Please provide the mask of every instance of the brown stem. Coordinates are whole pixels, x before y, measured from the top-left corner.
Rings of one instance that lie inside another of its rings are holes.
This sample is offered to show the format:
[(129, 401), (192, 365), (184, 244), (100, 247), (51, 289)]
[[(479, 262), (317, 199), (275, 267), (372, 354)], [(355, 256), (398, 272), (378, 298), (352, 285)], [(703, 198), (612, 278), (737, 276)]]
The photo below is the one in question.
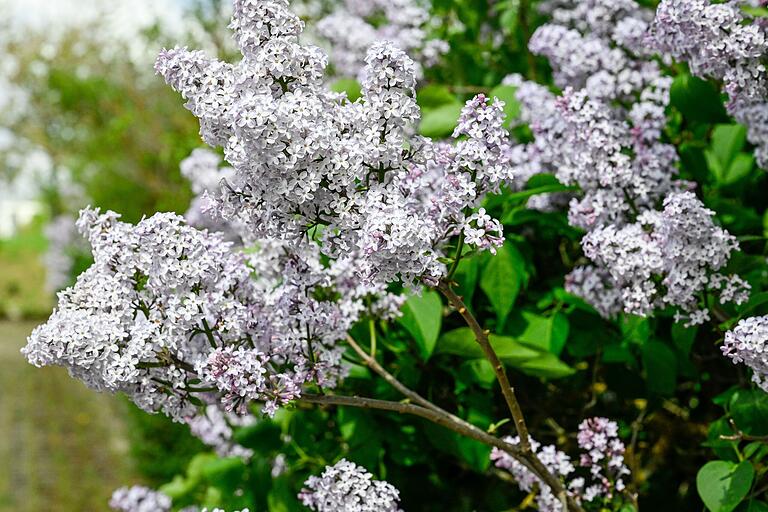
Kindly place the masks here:
[(353, 396), (303, 394), (298, 401), (313, 404), (349, 406), (370, 409), (382, 410), (418, 416), (449, 429), (459, 434), (504, 451), (517, 460), (541, 479), (566, 506), (565, 509), (577, 512), (582, 512), (581, 506), (568, 496), (560, 480), (550, 473), (532, 451), (525, 452), (519, 447), (489, 434), (479, 428), (441, 410), (435, 410), (419, 405)]
[(739, 441), (749, 441), (768, 442), (768, 435), (763, 435), (757, 436), (744, 433), (741, 429), (738, 428), (734, 420), (730, 418), (729, 423), (731, 427), (736, 433), (732, 435), (721, 435), (718, 437), (722, 440)]
[[(434, 404), (406, 386), (398, 380), (378, 363), (378, 361), (363, 350), (351, 336), (347, 335), (347, 341), (368, 367), (380, 376), (394, 388), (415, 403), (421, 406), (440, 413), (451, 414)], [(464, 421), (457, 417), (456, 417), (457, 420)]]
[(441, 280), (436, 287), (448, 300), (463, 318), (472, 331), (486, 358), (491, 364), (496, 377), (501, 387), (502, 392), (513, 419), (514, 424), (520, 440), (520, 446), (524, 452), (531, 452), (529, 435), (523, 414), (513, 388), (510, 383), (503, 365), (489, 341), (489, 333), (482, 328), (474, 316), (467, 308), (463, 301), (451, 288), (449, 284)]

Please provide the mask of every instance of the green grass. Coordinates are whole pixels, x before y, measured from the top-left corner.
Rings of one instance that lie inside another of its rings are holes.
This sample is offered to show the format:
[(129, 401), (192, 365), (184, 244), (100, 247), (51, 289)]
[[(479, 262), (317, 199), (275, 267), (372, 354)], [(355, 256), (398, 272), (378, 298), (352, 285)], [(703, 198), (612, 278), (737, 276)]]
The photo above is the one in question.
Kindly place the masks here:
[(0, 322), (0, 512), (36, 512), (41, 511), (86, 512), (108, 510), (107, 502), (113, 488), (137, 482), (130, 460), (128, 442), (123, 422), (124, 406), (116, 397), (91, 391), (61, 368), (36, 368), (28, 364), (19, 351), (34, 323)]

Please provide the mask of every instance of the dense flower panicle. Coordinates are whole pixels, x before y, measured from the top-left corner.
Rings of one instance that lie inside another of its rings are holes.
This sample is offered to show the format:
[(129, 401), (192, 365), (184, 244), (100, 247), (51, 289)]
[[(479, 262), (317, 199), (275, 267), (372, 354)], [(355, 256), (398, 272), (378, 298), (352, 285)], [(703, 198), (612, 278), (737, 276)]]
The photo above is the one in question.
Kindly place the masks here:
[(763, 24), (747, 15), (741, 8), (741, 1), (712, 3), (708, 0), (664, 0), (659, 4), (648, 40), (649, 45), (681, 61), (687, 61), (693, 74), (701, 77), (722, 80), (723, 88), (729, 98), (727, 109), (734, 118), (748, 127), (748, 140), (758, 147), (755, 154), (761, 167), (768, 167), (768, 76), (766, 72), (765, 59), (768, 54), (768, 35)]
[(205, 409), (195, 416), (184, 419), (190, 428), (191, 433), (209, 447), (213, 448), (220, 457), (240, 457), (248, 460), (253, 455), (253, 451), (238, 444), (233, 439), (233, 428), (254, 425), (258, 420), (254, 416), (247, 414), (240, 416), (226, 412), (216, 405), (208, 405)]
[(221, 343), (235, 342), (260, 327), (260, 305), (253, 302), (248, 268), (243, 257), (231, 252), (229, 245), (216, 236), (185, 226), (180, 218), (172, 214), (158, 214), (134, 226), (120, 222), (113, 212), (102, 214), (97, 210), (83, 210), (77, 225), (93, 247), (94, 264), (79, 277), (75, 286), (59, 293), (59, 306), (47, 323), (34, 330), (24, 351), (29, 361), (36, 365), (59, 364), (67, 367), (72, 374), (98, 390), (123, 391), (148, 411), (162, 410), (177, 418), (189, 408), (184, 389), (189, 375), (183, 364), (193, 364), (203, 357), (209, 345), (205, 332), (215, 328)]
[(625, 490), (624, 476), (630, 475), (630, 471), (624, 461), (625, 446), (618, 436), (618, 424), (606, 418), (595, 417), (584, 420), (580, 425), (577, 440), (579, 447), (583, 452), (580, 461), (581, 466), (589, 469), (592, 483), (583, 488), (582, 493), (584, 501), (593, 501), (597, 499), (611, 500), (616, 492), (621, 492)]
[(327, 466), (322, 474), (318, 477), (312, 476), (304, 483), (305, 487), (299, 495), (299, 498), (305, 506), (316, 512), (402, 512), (399, 506), (399, 491), (389, 483), (372, 479), (373, 475), (360, 466), (343, 459), (332, 466)]
[(751, 317), (740, 320), (734, 328), (725, 334), (724, 342), (721, 351), (735, 363), (743, 363), (753, 371), (752, 380), (762, 389), (768, 393), (768, 315), (759, 317)]
[(133, 486), (120, 488), (114, 491), (110, 500), (109, 505), (111, 509), (117, 512), (169, 512), (172, 506), (172, 502), (171, 498), (162, 493), (143, 486)]
[(72, 287), (59, 294), (59, 306), (47, 323), (35, 329), (23, 351), (33, 365), (62, 365), (88, 385), (98, 390), (123, 391), (146, 411), (161, 411), (180, 421), (196, 414), (191, 395), (213, 386), (220, 392), (200, 397), (209, 402), (220, 400), (225, 409), (244, 414), (247, 401), (263, 401), (270, 415), (280, 405), (298, 397), (305, 382), (333, 388), (345, 371), (340, 358), (344, 348), (337, 343), (361, 315), (395, 316), (403, 300), (388, 295), (382, 286), (356, 282), (357, 266), (341, 259), (328, 268), (322, 265), (317, 247), (312, 243), (290, 251), (283, 244), (239, 254), (219, 235), (193, 229), (174, 214), (157, 214), (135, 226), (119, 222), (116, 214), (84, 209), (77, 224), (92, 244), (95, 262)]
[[(720, 302), (744, 302), (749, 286), (737, 276), (726, 276), (715, 272), (725, 266), (732, 251), (738, 248), (734, 238), (712, 223), (711, 214), (691, 192), (693, 184), (676, 179), (678, 157), (674, 146), (662, 141), (671, 84), (650, 54), (651, 13), (631, 0), (591, 0), (580, 2), (565, 0), (546, 4), (553, 21), (537, 29), (529, 44), (531, 51), (549, 58), (557, 85), (565, 89), (559, 98), (542, 86), (526, 82), (514, 74), (504, 82), (516, 86), (522, 112), (521, 120), (529, 124), (535, 141), (510, 148), (510, 158), (516, 183), (521, 185), (533, 174), (550, 171), (562, 184), (578, 186), (580, 192), (569, 201), (568, 223), (588, 231), (582, 242), (585, 254), (597, 267), (576, 268), (566, 279), (566, 289), (590, 302), (606, 318), (620, 311), (647, 316), (657, 309), (673, 305), (677, 318), (693, 325), (707, 320), (710, 312), (700, 305), (705, 291), (718, 293)], [(551, 207), (547, 200), (540, 201), (545, 209)]]
[(320, 20), (317, 25), (318, 34), (328, 43), (331, 60), (336, 74), (349, 77), (360, 77), (362, 69), (361, 65), (369, 47), (378, 41), (385, 40), (391, 41), (416, 60), (417, 74), (421, 74), (421, 67), (429, 67), (436, 64), (442, 54), (448, 51), (447, 42), (437, 39), (429, 39), (428, 34), (430, 19), (428, 9), (417, 1), (411, 0), (345, 0), (331, 13)]
[[(562, 510), (562, 505), (557, 497), (553, 494), (551, 489), (524, 465), (504, 451), (494, 447), (490, 456), (495, 465), (510, 472), (521, 490), (527, 492), (538, 492), (536, 499), (538, 510), (542, 512), (558, 512)], [(573, 473), (575, 469), (569, 456), (552, 445), (542, 446), (537, 440), (529, 439), (532, 451), (552, 474), (563, 482)], [(519, 437), (505, 437), (505, 441), (513, 445), (519, 444)]]
[[(618, 427), (616, 423), (605, 418), (595, 417), (584, 420), (580, 425), (577, 440), (581, 453), (578, 469), (572, 462), (569, 456), (552, 445), (542, 446), (538, 441), (531, 439), (531, 447), (533, 452), (550, 472), (563, 483), (570, 497), (580, 504), (587, 502), (605, 504), (611, 502), (617, 493), (626, 492), (623, 477), (631, 474), (624, 462), (624, 445), (618, 437)], [(537, 492), (536, 500), (539, 512), (559, 512), (563, 510), (561, 501), (552, 493), (551, 489), (526, 467), (503, 450), (494, 447), (490, 456), (495, 465), (510, 472), (523, 492)], [(513, 445), (519, 444), (519, 437), (508, 437), (504, 440)], [(588, 470), (585, 475), (579, 468)]]
[[(224, 147), (225, 158), (235, 171), (218, 190), (205, 196), (205, 210), (243, 228), (246, 243), (267, 237), (284, 239), (294, 244), (322, 228), (322, 251), (333, 259), (344, 255), (359, 260), (358, 274), (366, 280), (381, 283), (400, 280), (407, 284), (438, 279), (444, 271), (442, 248), (451, 236), (457, 235), (468, 225), (477, 230), (477, 218), (468, 219), (484, 194), (495, 191), (503, 181), (511, 179), (501, 105), (480, 96), (468, 103), (456, 132), (456, 146), (446, 146), (413, 134), (413, 125), (421, 116), (414, 95), (417, 66), (403, 51), (388, 41), (377, 42), (368, 50), (362, 75), (362, 98), (354, 103), (326, 89), (320, 80), (326, 57), (316, 48), (299, 44), (284, 1), (266, 1), (255, 11), (243, 0), (237, 0), (232, 24), (241, 38), (245, 59), (234, 65), (209, 60), (197, 52), (179, 49), (162, 52), (155, 67), (187, 100), (187, 107), (199, 118), (204, 141)], [(483, 233), (471, 231), (478, 248), (492, 248), (501, 236), (498, 222), (483, 217)], [(264, 31), (261, 27), (274, 24), (291, 30)], [(286, 51), (275, 57), (269, 49), (279, 47)]]
[(664, 201), (662, 211), (649, 211), (641, 215), (635, 223), (622, 226), (608, 225), (591, 231), (584, 237), (583, 246), (586, 255), (610, 274), (614, 288), (621, 290), (623, 310), (640, 315), (647, 315), (654, 309), (671, 305), (677, 308), (676, 318), (691, 324), (701, 323), (709, 319), (709, 312), (699, 305), (706, 291), (720, 291), (720, 301), (740, 304), (748, 298), (749, 285), (737, 276), (725, 276), (717, 273), (727, 262), (731, 252), (738, 249), (737, 239), (712, 222), (713, 212), (705, 208), (692, 192), (671, 193)]

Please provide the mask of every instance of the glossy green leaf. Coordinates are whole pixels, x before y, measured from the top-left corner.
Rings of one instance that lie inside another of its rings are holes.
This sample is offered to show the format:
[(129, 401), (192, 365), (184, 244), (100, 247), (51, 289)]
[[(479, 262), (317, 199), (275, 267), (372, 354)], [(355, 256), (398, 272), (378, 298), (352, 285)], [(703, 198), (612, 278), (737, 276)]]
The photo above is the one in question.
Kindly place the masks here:
[(516, 339), (521, 342), (556, 355), (561, 353), (568, 337), (569, 329), (569, 323), (567, 317), (561, 313), (548, 316), (544, 316), (528, 311), (522, 311), (519, 316), (513, 315), (513, 320), (508, 332)]
[(549, 353), (544, 353), (537, 357), (515, 365), (519, 369), (524, 373), (534, 376), (551, 379), (563, 378), (574, 374), (575, 370), (562, 361), (556, 355)]
[(442, 105), (438, 107), (424, 111), (422, 116), (422, 120), (419, 126), (420, 133), (425, 136), (433, 138), (443, 138), (451, 135), (456, 125), (464, 104), (456, 102)]
[(747, 461), (737, 464), (726, 461), (710, 461), (699, 470), (696, 481), (699, 494), (707, 509), (713, 512), (732, 512), (746, 496), (750, 490), (754, 477), (754, 470), (751, 464)]
[(421, 295), (412, 295), (405, 303), (402, 308), (402, 316), (397, 320), (409, 333), (413, 338), (418, 346), (421, 357), (426, 360), (431, 356), (440, 332), (442, 321), (442, 303), (439, 295), (433, 291), (423, 291)]
[[(436, 349), (436, 353), (454, 354), (469, 359), (480, 359), (485, 357), (471, 330), (465, 326), (446, 332), (439, 338)], [(489, 338), (490, 343), (499, 358), (507, 364), (514, 365), (539, 357), (542, 353), (519, 343), (510, 337), (491, 334)]]
[(496, 314), (500, 327), (503, 325), (516, 300), (517, 296), (526, 277), (525, 262), (523, 257), (515, 246), (507, 241), (489, 261), (482, 271), (480, 282), (480, 287), (488, 298)]
[(422, 109), (433, 109), (442, 105), (448, 104), (457, 103), (456, 96), (450, 92), (448, 86), (436, 84), (429, 84), (417, 90), (417, 102)]
[(670, 91), (670, 103), (680, 111), (688, 121), (710, 123), (722, 122), (728, 119), (718, 89), (711, 83), (688, 74), (680, 74), (674, 79)]

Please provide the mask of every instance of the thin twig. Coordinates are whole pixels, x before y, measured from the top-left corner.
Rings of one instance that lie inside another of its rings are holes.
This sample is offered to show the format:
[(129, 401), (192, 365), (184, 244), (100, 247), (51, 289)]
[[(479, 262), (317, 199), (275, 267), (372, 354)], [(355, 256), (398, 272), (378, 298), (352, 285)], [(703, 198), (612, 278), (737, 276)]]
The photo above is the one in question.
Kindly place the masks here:
[(473, 332), (475, 338), (491, 365), (501, 388), (504, 397), (513, 419), (520, 440), (520, 444), (523, 451), (531, 451), (528, 431), (523, 414), (513, 388), (510, 383), (503, 365), (489, 341), (489, 333), (482, 328), (474, 316), (467, 308), (463, 301), (451, 288), (449, 284), (441, 280), (436, 287), (443, 294), (462, 317)]
[(721, 435), (718, 437), (722, 440), (737, 441), (749, 441), (768, 442), (768, 435), (762, 435), (758, 436), (747, 434), (738, 428), (733, 419), (729, 419), (730, 425), (735, 432), (735, 434), (731, 435)]
[[(394, 388), (415, 403), (421, 406), (440, 413), (450, 414), (406, 386), (380, 365), (376, 359), (372, 357), (349, 335), (347, 335), (347, 342), (361, 358), (367, 366), (381, 377)], [(457, 417), (456, 417), (457, 420), (464, 421)]]

